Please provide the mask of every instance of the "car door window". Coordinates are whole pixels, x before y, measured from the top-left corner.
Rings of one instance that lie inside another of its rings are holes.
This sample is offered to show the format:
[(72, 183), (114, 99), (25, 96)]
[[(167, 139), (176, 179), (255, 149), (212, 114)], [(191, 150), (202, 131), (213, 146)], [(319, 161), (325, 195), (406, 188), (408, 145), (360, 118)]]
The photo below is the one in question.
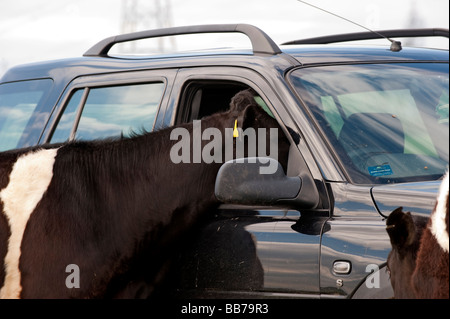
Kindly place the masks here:
[(84, 89), (79, 89), (72, 94), (72, 96), (67, 105), (63, 115), (61, 117), (57, 127), (53, 134), (51, 141), (52, 143), (62, 142), (66, 141), (70, 136), (76, 117), (77, 109), (80, 104), (84, 91)]
[[(90, 140), (94, 139), (118, 136), (130, 136), (133, 132), (138, 133), (144, 131), (152, 131), (153, 127), (165, 86), (162, 82), (153, 83), (81, 89), (74, 92), (60, 120), (51, 140), (51, 142), (60, 142), (74, 137), (80, 140)], [(79, 104), (84, 104), (82, 108), (78, 107)]]

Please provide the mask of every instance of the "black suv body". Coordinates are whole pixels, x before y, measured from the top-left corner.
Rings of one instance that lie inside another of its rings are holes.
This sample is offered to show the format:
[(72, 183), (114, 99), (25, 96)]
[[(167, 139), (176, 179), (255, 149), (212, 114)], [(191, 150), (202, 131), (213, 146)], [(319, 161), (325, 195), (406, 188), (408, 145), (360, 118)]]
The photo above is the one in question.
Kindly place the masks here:
[[(199, 118), (228, 108), (231, 97), (240, 90), (252, 87), (286, 132), (292, 131), (287, 176), (301, 176), (304, 186), (299, 197), (306, 200), (281, 201), (272, 205), (240, 205), (231, 201), (211, 212), (211, 220), (205, 224), (179, 258), (173, 293), (180, 297), (291, 298), (391, 298), (393, 294), (385, 266), (391, 247), (385, 228), (385, 219), (393, 209), (402, 206), (413, 213), (428, 215), (432, 210), (440, 179), (448, 165), (448, 50), (405, 48), (395, 52), (387, 46), (359, 46), (297, 43), (279, 47), (262, 31), (249, 25), (214, 25), (159, 30), (130, 34), (106, 39), (89, 50), (84, 57), (19, 66), (8, 71), (0, 81), (0, 151), (73, 139), (91, 139), (130, 133), (127, 128), (154, 130)], [(193, 52), (147, 57), (108, 57), (108, 51), (114, 44), (143, 38), (204, 32), (241, 32), (249, 36), (254, 50)], [(448, 35), (448, 30), (428, 30), (427, 35)]]

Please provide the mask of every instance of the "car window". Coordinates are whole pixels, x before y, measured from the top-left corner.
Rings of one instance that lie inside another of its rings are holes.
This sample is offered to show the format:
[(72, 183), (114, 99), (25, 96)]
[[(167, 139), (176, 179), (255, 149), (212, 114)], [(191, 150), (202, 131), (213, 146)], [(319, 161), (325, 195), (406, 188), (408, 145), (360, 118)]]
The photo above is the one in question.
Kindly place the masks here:
[(73, 128), (77, 113), (77, 109), (80, 104), (84, 91), (84, 89), (79, 89), (74, 92), (71, 97), (66, 107), (64, 112), (59, 121), (58, 125), (55, 130), (52, 137), (51, 141), (52, 143), (63, 142), (69, 139), (71, 133)]
[[(69, 139), (76, 128), (75, 138), (81, 140), (88, 140), (108, 137), (121, 136), (130, 136), (133, 132), (138, 133), (144, 131), (152, 131), (156, 116), (165, 87), (163, 82), (154, 83), (82, 89), (75, 91), (72, 95), (58, 124), (51, 139), (51, 142), (61, 142)], [(80, 108), (79, 104), (83, 101), (83, 95), (87, 95), (86, 101), (82, 107), (81, 114), (78, 123), (76, 123)]]
[(218, 112), (222, 112), (228, 110), (230, 106), (230, 103), (234, 95), (243, 90), (248, 89), (248, 86), (241, 83), (232, 81), (208, 80), (196, 80), (190, 82), (185, 85), (181, 98), (178, 104), (179, 109), (177, 123), (186, 123)]
[(415, 64), (411, 64), (388, 64), (320, 67), (297, 70), (291, 73), (291, 80), (302, 99), (311, 111), (320, 127), (353, 181), (357, 183), (387, 183), (428, 179), (433, 176), (441, 177), (448, 165), (449, 156), (448, 97), (448, 64)]
[(28, 124), (30, 120), (36, 112), (38, 106), (46, 97), (53, 83), (51, 79), (34, 80), (0, 84), (0, 152), (18, 147), (22, 139), (26, 138)]

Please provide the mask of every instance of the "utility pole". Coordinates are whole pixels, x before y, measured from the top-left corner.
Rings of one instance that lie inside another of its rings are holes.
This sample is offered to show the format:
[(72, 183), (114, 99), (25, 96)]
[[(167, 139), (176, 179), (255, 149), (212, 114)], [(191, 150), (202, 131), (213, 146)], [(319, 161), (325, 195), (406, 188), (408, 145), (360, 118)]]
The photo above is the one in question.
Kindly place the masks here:
[[(417, 7), (417, 2), (414, 0), (414, 1), (410, 3), (409, 18), (406, 28), (420, 28), (424, 26), (423, 20)], [(423, 39), (417, 38), (405, 38), (407, 39), (403, 40), (405, 46), (417, 46), (423, 43)]]
[[(172, 27), (172, 11), (171, 0), (122, 0), (122, 10), (121, 33), (127, 33), (146, 30)], [(149, 46), (145, 47), (134, 41), (122, 45), (121, 50), (122, 53), (163, 53), (172, 50), (176, 50), (176, 43), (174, 37), (168, 38), (158, 38), (156, 45)]]

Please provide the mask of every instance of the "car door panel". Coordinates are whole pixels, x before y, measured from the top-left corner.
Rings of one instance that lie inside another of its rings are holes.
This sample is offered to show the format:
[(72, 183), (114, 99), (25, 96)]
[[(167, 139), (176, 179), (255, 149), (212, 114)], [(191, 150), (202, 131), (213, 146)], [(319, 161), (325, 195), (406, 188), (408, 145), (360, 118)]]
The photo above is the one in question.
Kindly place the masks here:
[(216, 211), (214, 219), (206, 223), (196, 235), (189, 249), (184, 252), (179, 263), (183, 269), (180, 273), (178, 289), (181, 295), (194, 293), (199, 294), (207, 291), (209, 295), (240, 294), (244, 293), (255, 297), (270, 296), (277, 294), (294, 297), (302, 296), (315, 297), (319, 296), (319, 261), (320, 231), (327, 218), (314, 218), (302, 217), (301, 212), (291, 210), (235, 208), (230, 207), (226, 209), (222, 208)]

